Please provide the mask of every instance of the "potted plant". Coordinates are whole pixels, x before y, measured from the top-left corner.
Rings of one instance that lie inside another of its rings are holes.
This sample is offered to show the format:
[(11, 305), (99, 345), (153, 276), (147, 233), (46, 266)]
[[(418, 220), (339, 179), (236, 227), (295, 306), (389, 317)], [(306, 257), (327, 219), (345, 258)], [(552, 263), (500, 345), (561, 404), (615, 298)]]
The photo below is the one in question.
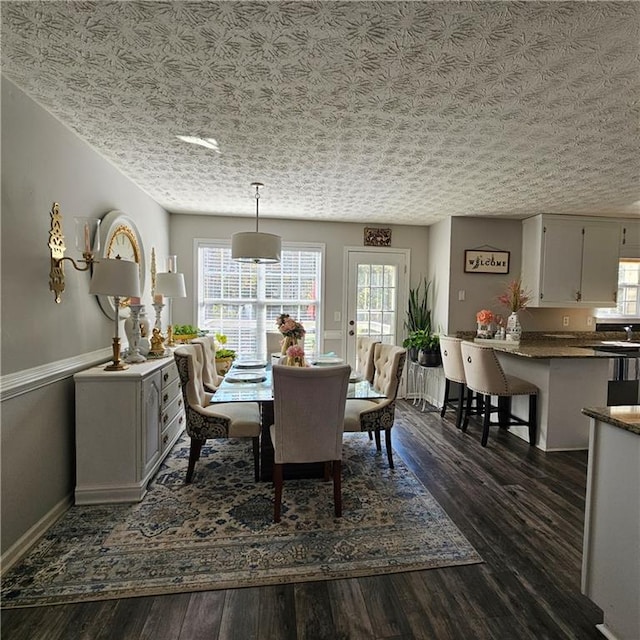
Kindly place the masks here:
[(216, 368), (218, 375), (223, 376), (229, 371), (236, 356), (236, 351), (232, 349), (229, 349), (224, 346), (227, 342), (227, 335), (216, 332), (215, 337), (216, 341), (219, 346), (216, 351), (215, 358)]
[(414, 362), (418, 360), (418, 354), (421, 348), (423, 348), (427, 339), (431, 334), (431, 312), (428, 305), (428, 295), (431, 283), (425, 278), (415, 289), (409, 289), (409, 295), (407, 317), (405, 322), (405, 326), (408, 331), (408, 336), (403, 342), (403, 346), (408, 349), (410, 359)]
[(418, 357), (418, 361), (422, 366), (431, 367), (439, 367), (442, 361), (440, 349), (439, 334), (430, 334), (423, 347), (420, 351)]
[(192, 339), (205, 334), (205, 332), (190, 324), (180, 325), (175, 324), (172, 328), (172, 332), (174, 340), (185, 343), (189, 342)]

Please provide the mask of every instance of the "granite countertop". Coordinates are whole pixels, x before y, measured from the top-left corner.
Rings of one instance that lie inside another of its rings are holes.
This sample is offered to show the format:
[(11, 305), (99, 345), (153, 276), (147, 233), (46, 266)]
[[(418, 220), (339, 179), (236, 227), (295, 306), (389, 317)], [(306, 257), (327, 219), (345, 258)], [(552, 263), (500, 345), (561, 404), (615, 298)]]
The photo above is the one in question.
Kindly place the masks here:
[(586, 408), (582, 409), (582, 413), (593, 418), (631, 432), (640, 435), (640, 406), (617, 406)]
[[(573, 332), (569, 333), (531, 332), (524, 332), (520, 343), (511, 343), (504, 341), (481, 340), (482, 344), (490, 346), (496, 350), (518, 356), (537, 359), (564, 358), (604, 358), (639, 357), (638, 353), (620, 353), (606, 352), (598, 350), (598, 345), (605, 341), (626, 341), (626, 334), (619, 332)], [(475, 334), (470, 332), (460, 332), (457, 336), (467, 340), (475, 340)]]

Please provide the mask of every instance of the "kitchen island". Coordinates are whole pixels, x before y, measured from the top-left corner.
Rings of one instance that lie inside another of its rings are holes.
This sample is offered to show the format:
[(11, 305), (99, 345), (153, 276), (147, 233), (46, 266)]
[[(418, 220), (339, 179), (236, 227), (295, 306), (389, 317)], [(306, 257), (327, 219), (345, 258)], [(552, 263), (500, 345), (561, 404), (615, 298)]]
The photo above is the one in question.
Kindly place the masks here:
[[(589, 443), (589, 420), (581, 411), (586, 406), (606, 406), (611, 364), (611, 358), (621, 356), (600, 350), (600, 344), (606, 344), (591, 333), (588, 338), (578, 339), (545, 337), (527, 338), (518, 343), (490, 340), (478, 341), (493, 347), (505, 372), (531, 382), (538, 387), (538, 422), (536, 446), (545, 451), (576, 450), (588, 449)], [(513, 397), (512, 408), (515, 415), (526, 418), (528, 410), (528, 400), (524, 397)], [(528, 442), (528, 427), (513, 426), (508, 430)]]
[(604, 636), (612, 640), (637, 640), (640, 636), (640, 405), (597, 408), (585, 408), (583, 412), (590, 420), (590, 434), (583, 549), (582, 578), (581, 591), (603, 610), (604, 618), (603, 624), (597, 626)]

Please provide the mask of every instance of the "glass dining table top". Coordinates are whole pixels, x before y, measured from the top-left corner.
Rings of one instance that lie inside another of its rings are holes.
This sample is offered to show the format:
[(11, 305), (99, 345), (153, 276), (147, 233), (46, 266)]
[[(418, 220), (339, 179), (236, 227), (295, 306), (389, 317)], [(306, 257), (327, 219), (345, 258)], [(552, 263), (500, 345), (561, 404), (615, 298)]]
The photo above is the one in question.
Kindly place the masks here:
[[(266, 402), (273, 401), (272, 378), (272, 369), (270, 364), (264, 367), (248, 368), (240, 368), (233, 366), (227, 374), (211, 399), (211, 403), (236, 402)], [(373, 387), (368, 381), (352, 375), (348, 387), (347, 398), (368, 399), (379, 399), (385, 396)]]

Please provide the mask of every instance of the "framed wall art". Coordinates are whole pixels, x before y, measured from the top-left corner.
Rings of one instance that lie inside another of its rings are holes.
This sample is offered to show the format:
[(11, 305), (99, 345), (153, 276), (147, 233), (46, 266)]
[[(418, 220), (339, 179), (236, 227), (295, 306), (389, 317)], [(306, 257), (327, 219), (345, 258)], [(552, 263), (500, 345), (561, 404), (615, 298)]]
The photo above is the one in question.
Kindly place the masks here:
[(382, 228), (364, 227), (364, 246), (372, 246), (387, 247), (391, 245), (391, 228)]
[(484, 250), (465, 250), (464, 265), (464, 273), (509, 274), (510, 251), (488, 250)]

